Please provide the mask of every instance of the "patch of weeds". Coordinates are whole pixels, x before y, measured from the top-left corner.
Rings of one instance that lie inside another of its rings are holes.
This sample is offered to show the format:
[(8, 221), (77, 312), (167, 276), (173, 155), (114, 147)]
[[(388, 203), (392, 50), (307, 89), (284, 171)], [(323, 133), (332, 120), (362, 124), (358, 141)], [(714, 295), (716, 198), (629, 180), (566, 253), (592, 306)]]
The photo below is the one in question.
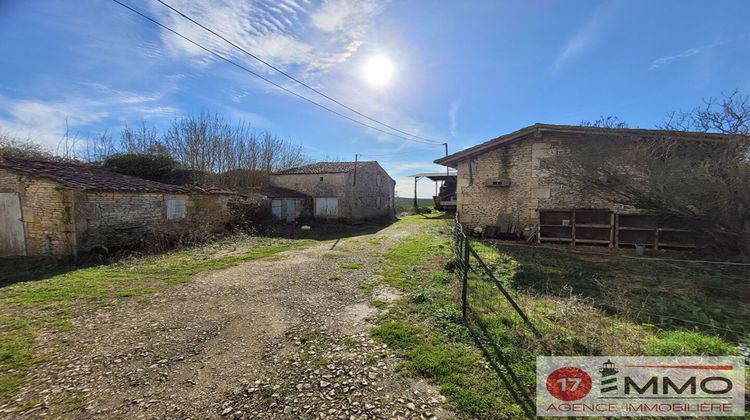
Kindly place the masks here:
[(343, 337), (340, 341), (340, 344), (346, 347), (352, 347), (356, 346), (360, 344), (360, 341), (354, 338), (355, 337), (345, 336), (347, 337)]
[(661, 331), (647, 341), (645, 348), (647, 354), (657, 356), (692, 356), (696, 355), (713, 356), (734, 355), (738, 353), (738, 348), (731, 345), (716, 337), (711, 337), (697, 332), (679, 331)]
[(364, 264), (362, 263), (355, 262), (353, 263), (348, 263), (340, 265), (340, 268), (350, 270), (356, 270), (364, 268)]
[(342, 280), (342, 276), (338, 274), (334, 274), (329, 277), (329, 281), (333, 281), (333, 282)]
[(306, 331), (300, 335), (299, 339), (302, 344), (306, 343), (311, 341), (314, 340), (320, 336), (320, 332), (317, 330), (308, 330)]
[(373, 300), (371, 303), (371, 305), (378, 309), (383, 310), (387, 308), (388, 307), (388, 303), (384, 301), (380, 300)]

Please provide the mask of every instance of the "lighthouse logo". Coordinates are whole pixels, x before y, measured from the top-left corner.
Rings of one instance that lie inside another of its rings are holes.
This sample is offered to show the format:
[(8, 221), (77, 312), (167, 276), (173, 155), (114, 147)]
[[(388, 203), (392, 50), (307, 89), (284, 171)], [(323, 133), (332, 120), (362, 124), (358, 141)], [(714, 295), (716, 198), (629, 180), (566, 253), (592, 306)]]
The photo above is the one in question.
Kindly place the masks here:
[(745, 367), (743, 358), (734, 357), (538, 357), (537, 362), (537, 415), (542, 416), (592, 416), (611, 417), (620, 416), (639, 417), (712, 417), (745, 416)]
[(617, 378), (615, 375), (620, 371), (615, 368), (614, 364), (609, 358), (599, 370), (601, 377), (600, 386), (600, 392), (605, 393), (610, 392), (617, 391)]

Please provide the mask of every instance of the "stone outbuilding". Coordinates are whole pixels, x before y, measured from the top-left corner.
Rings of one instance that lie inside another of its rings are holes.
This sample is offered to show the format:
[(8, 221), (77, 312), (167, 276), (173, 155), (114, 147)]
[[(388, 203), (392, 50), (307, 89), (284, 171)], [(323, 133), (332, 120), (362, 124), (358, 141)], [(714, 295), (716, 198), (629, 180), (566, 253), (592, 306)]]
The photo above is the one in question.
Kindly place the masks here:
[(171, 234), (222, 231), (230, 221), (229, 201), (240, 198), (230, 192), (193, 189), (161, 183), (115, 173), (100, 167), (75, 163), (0, 158), (0, 257), (28, 256), (33, 257), (74, 257), (91, 252), (94, 248), (103, 247), (110, 249), (129, 246), (140, 243), (145, 235), (166, 232)]
[[(557, 151), (562, 151), (574, 142), (595, 141), (606, 138), (623, 141), (623, 153), (627, 153), (627, 142), (643, 139), (676, 138), (690, 140), (712, 140), (726, 137), (718, 134), (679, 132), (660, 130), (605, 128), (543, 124), (538, 123), (436, 160), (435, 163), (457, 169), (457, 210), (460, 222), (471, 229), (491, 227), (506, 232), (514, 232), (525, 236), (540, 220), (540, 211), (552, 210), (565, 212), (575, 209), (584, 210), (605, 210), (613, 214), (638, 211), (591, 196), (580, 195), (566, 190), (563, 186), (551, 182), (540, 167), (540, 162)], [(563, 216), (562, 224), (572, 217)], [(568, 223), (559, 227), (568, 229)]]
[[(270, 186), (294, 191), (308, 196), (312, 202), (310, 214), (316, 219), (336, 221), (359, 222), (367, 220), (391, 218), (394, 216), (394, 204), (395, 182), (376, 161), (364, 161), (360, 162), (320, 162), (271, 173)], [(301, 214), (305, 214), (303, 209)]]

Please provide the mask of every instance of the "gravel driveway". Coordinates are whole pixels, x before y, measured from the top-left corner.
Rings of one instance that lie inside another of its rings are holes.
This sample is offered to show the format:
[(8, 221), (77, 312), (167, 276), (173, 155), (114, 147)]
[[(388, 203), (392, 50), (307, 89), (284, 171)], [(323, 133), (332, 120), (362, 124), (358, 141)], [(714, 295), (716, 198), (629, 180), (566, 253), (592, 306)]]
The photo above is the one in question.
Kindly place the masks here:
[[(21, 392), (46, 403), (23, 412), (23, 417), (176, 418), (450, 418), (454, 416), (441, 408), (443, 398), (428, 384), (398, 371), (399, 361), (387, 347), (370, 339), (368, 319), (387, 309), (382, 303), (400, 298), (396, 291), (379, 285), (372, 293), (366, 293), (361, 286), (375, 282), (383, 252), (411, 233), (412, 226), (397, 224), (375, 233), (321, 244), (197, 276), (192, 282), (171, 288), (147, 301), (132, 300), (78, 319), (63, 339), (69, 343), (58, 351), (77, 351), (57, 359), (68, 360), (68, 365), (43, 364), (34, 370)], [(54, 405), (65, 405), (67, 412), (55, 412)], [(379, 300), (378, 309), (370, 304)]]

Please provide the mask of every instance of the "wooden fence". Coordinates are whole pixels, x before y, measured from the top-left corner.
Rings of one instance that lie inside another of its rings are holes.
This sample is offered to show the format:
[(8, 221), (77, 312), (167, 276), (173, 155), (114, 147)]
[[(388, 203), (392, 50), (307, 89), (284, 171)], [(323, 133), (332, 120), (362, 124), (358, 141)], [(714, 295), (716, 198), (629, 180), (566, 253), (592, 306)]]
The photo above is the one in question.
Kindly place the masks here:
[(543, 243), (563, 243), (571, 245), (602, 245), (612, 247), (632, 247), (636, 245), (640, 245), (655, 249), (686, 249), (695, 248), (699, 242), (696, 234), (692, 231), (683, 227), (676, 223), (660, 219), (656, 216), (640, 214), (624, 213), (617, 213), (607, 209), (550, 209), (540, 211), (538, 242)]

